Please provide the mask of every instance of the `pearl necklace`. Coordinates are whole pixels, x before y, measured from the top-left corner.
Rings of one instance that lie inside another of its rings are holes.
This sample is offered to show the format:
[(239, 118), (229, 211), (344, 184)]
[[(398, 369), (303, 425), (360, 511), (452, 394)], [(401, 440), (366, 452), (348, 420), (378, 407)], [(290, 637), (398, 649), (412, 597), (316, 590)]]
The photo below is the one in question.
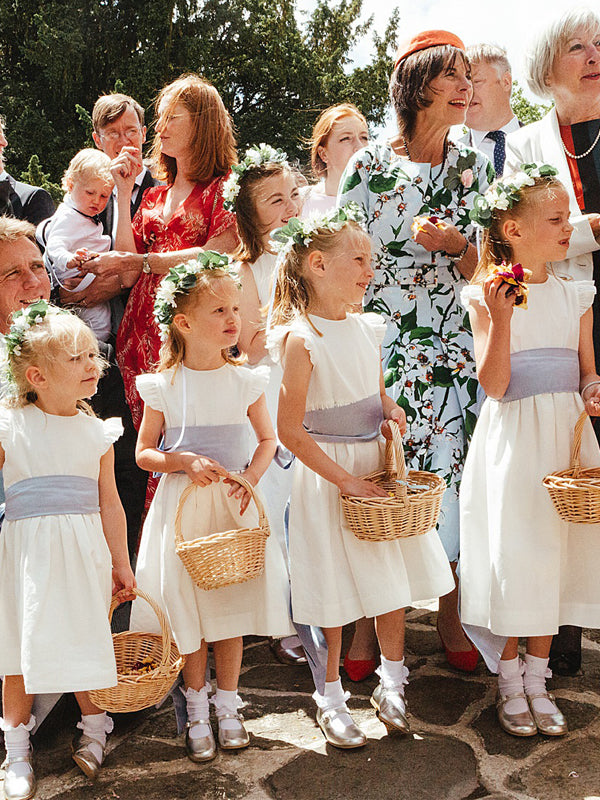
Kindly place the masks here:
[(579, 160), (589, 155), (593, 150), (600, 139), (600, 126), (594, 141), (590, 147), (583, 153), (578, 155), (570, 152), (567, 148), (564, 142), (561, 137), (561, 141), (565, 154), (574, 160)]

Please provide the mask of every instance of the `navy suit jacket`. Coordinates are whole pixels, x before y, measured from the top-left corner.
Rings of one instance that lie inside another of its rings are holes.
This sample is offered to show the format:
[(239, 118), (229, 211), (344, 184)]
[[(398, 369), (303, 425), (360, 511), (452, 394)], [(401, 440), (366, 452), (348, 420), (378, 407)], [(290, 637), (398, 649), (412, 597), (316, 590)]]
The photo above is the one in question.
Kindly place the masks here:
[(6, 172), (10, 188), (8, 199), (11, 205), (2, 212), (11, 216), (28, 221), (35, 225), (53, 215), (55, 210), (54, 202), (48, 192), (40, 187), (30, 185), (16, 180)]

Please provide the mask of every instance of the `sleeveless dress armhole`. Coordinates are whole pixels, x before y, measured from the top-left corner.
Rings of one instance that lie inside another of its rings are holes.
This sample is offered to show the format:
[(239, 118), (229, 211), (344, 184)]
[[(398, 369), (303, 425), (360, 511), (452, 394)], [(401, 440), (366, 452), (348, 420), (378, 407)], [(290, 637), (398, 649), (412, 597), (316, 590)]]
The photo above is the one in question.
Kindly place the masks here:
[(141, 374), (136, 377), (136, 386), (139, 394), (145, 404), (157, 411), (164, 412), (162, 400), (158, 385), (159, 377), (155, 374)]
[(579, 315), (582, 316), (592, 306), (596, 292), (594, 281), (588, 280), (581, 280), (583, 281), (578, 281), (573, 284), (577, 292), (579, 312)]
[(373, 332), (378, 345), (380, 346), (383, 342), (387, 328), (387, 323), (383, 317), (378, 314), (370, 312), (359, 314), (359, 318), (363, 324)]

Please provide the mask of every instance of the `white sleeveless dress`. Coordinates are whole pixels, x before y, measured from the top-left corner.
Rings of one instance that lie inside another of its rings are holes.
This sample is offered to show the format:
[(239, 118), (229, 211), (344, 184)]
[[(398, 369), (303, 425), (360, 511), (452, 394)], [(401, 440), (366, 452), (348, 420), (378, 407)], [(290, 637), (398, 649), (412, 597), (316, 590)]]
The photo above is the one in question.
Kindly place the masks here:
[[(424, 534), (388, 542), (368, 542), (357, 539), (346, 524), (337, 488), (296, 459), (290, 510), (290, 560), (293, 618), (299, 623), (324, 627), (338, 627), (363, 617), (372, 617), (411, 605), (415, 601), (425, 600), (447, 594), (454, 586), (449, 564), (437, 532), (432, 530)], [(306, 410), (329, 409), (360, 401), (379, 393), (380, 345), (387, 325), (376, 314), (348, 314), (344, 320), (335, 321), (313, 316), (309, 318), (321, 335), (304, 319), (273, 329), (270, 341), (274, 357), (279, 357), (286, 336), (291, 332), (303, 339), (313, 367), (308, 390)], [(382, 438), (354, 443), (318, 443), (324, 451), (351, 474), (362, 476), (383, 467), (384, 447)]]

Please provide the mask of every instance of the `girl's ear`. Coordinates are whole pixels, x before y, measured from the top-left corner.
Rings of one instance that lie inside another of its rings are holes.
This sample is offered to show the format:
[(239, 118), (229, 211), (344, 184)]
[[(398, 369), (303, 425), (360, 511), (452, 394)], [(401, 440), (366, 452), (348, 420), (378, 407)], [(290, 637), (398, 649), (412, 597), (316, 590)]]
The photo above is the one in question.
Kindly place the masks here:
[(327, 167), (327, 160), (325, 152), (325, 147), (321, 146), (320, 145), (317, 149), (317, 153), (319, 157), (323, 162)]
[(507, 241), (511, 244), (516, 241), (520, 240), (522, 235), (521, 226), (517, 219), (508, 218), (502, 225), (502, 232)]
[(322, 251), (314, 250), (309, 253), (308, 260), (307, 258), (309, 271), (316, 276), (323, 275), (325, 271), (325, 260)]
[(47, 378), (38, 366), (32, 365), (25, 370), (25, 378), (32, 387), (36, 389), (45, 387), (48, 383)]
[(192, 329), (187, 318), (184, 313), (177, 313), (173, 318), (172, 324), (183, 334), (187, 333)]

